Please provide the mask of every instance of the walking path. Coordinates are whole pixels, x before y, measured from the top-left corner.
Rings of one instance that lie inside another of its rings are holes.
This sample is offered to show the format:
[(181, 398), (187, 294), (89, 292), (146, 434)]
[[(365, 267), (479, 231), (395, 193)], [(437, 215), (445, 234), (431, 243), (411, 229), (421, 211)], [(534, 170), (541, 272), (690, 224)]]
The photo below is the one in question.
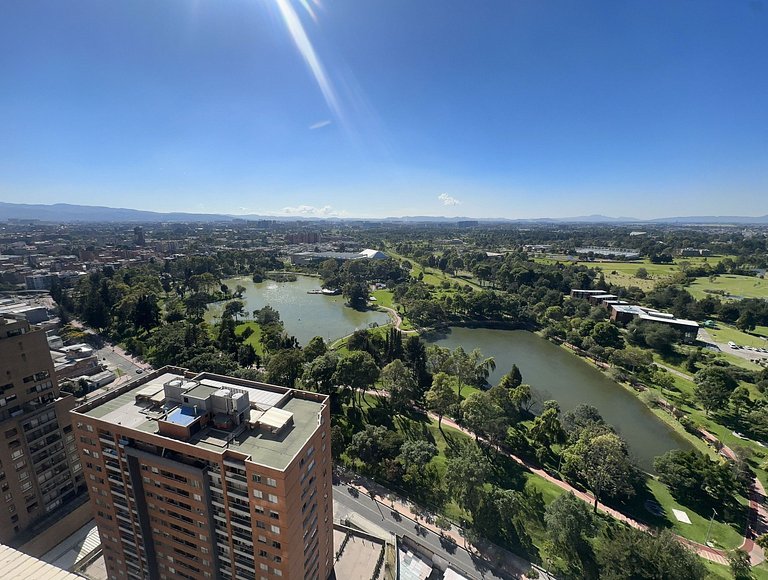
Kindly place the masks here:
[[(765, 489), (756, 477), (751, 487), (749, 503), (750, 511), (743, 541), (740, 548), (750, 554), (750, 559), (753, 566), (762, 563), (765, 559), (764, 551), (752, 540), (768, 530), (768, 512), (765, 507)], [(496, 447), (497, 450), (535, 474), (562, 489), (573, 494), (580, 499), (592, 505), (596, 502), (594, 496), (587, 492), (582, 491), (518, 456)], [(720, 564), (728, 565), (727, 551), (713, 548), (677, 535), (678, 539), (692, 549), (700, 556), (710, 561)], [(596, 509), (639, 530), (650, 531), (648, 526), (599, 501)], [(459, 425), (453, 420), (444, 416), (441, 422), (471, 437), (476, 436), (473, 432)], [(736, 455), (729, 448), (724, 446), (720, 452), (733, 459)], [(371, 390), (365, 393), (377, 396), (387, 396), (387, 392)], [(428, 412), (429, 419), (438, 420), (438, 415)], [(704, 432), (705, 436), (712, 435)]]
[(693, 381), (693, 377), (682, 372), (674, 368), (658, 362), (654, 362), (653, 364), (658, 367), (662, 368), (674, 375), (689, 381)]
[[(452, 525), (447, 529), (441, 529), (435, 523), (436, 517), (377, 483), (341, 468), (336, 468), (334, 472), (339, 482), (347, 487), (349, 494), (355, 497), (357, 493), (374, 501), (383, 521), (391, 517), (398, 521), (404, 518), (413, 523), (416, 536), (426, 538), (429, 531), (439, 538), (443, 553), (438, 555), (448, 558), (450, 554), (454, 554), (456, 549), (464, 550), (470, 557), (472, 565), (458, 566), (472, 578), (483, 569), (487, 570), (481, 577), (486, 578), (509, 578), (511, 574), (519, 578), (534, 567), (542, 579), (554, 580), (544, 569), (482, 538), (474, 544), (468, 543), (459, 527)], [(456, 562), (448, 562), (455, 566)]]
[(389, 307), (383, 306), (378, 306), (382, 309), (388, 312), (393, 319), (394, 328), (401, 332), (405, 334), (418, 334), (420, 331), (415, 329), (411, 330), (402, 330), (401, 327), (402, 322), (402, 318), (396, 310)]
[[(596, 498), (591, 494), (577, 489), (568, 483), (533, 465), (518, 456), (497, 448), (501, 452), (519, 464), (525, 467), (533, 473), (552, 483), (565, 491), (573, 493), (577, 497), (590, 504), (594, 504)], [(687, 545), (703, 558), (719, 564), (728, 564), (727, 553), (693, 541), (678, 535), (678, 539)], [(598, 510), (639, 530), (650, 531), (649, 526), (636, 520), (617, 510), (598, 501), (597, 506)], [(761, 563), (764, 559), (761, 549), (745, 537), (741, 549), (750, 552), (755, 546), (760, 551), (760, 555), (756, 553), (752, 561), (753, 565)], [(468, 435), (475, 436), (472, 432), (460, 426), (452, 420), (444, 417), (442, 422)], [(429, 413), (430, 418), (437, 420), (437, 415)]]

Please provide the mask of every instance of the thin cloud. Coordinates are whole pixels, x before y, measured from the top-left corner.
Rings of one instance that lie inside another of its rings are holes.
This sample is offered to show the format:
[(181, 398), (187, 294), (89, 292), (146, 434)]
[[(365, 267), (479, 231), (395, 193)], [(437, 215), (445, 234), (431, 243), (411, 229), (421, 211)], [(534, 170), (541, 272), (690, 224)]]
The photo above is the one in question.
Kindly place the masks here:
[(315, 130), (323, 128), (328, 126), (332, 124), (332, 120), (324, 120), (315, 123), (309, 126), (309, 130)]
[(451, 196), (446, 193), (443, 193), (438, 196), (438, 200), (440, 200), (444, 206), (455, 206), (461, 203), (457, 198)]
[(332, 206), (328, 205), (322, 206), (321, 207), (308, 205), (300, 205), (296, 206), (283, 207), (283, 213), (289, 215), (313, 216), (318, 217), (331, 217), (340, 215), (340, 212), (334, 210)]

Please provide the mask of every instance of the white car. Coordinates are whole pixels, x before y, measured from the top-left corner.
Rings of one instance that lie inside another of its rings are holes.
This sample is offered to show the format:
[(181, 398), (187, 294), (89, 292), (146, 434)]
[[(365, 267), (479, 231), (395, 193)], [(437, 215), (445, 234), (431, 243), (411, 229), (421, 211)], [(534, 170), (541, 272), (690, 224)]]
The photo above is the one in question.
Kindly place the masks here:
[(733, 349), (738, 349), (739, 347), (737, 344), (732, 341), (729, 341), (728, 344), (729, 347)]

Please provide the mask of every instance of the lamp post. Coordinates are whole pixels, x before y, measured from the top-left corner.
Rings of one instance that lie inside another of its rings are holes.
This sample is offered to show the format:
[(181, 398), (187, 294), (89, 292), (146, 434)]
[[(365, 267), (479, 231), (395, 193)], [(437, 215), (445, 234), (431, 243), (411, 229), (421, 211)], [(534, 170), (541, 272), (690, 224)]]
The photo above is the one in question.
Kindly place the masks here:
[(717, 513), (715, 509), (713, 507), (713, 513), (710, 519), (706, 536), (705, 541), (705, 545), (709, 546), (709, 537), (712, 525), (714, 518)]

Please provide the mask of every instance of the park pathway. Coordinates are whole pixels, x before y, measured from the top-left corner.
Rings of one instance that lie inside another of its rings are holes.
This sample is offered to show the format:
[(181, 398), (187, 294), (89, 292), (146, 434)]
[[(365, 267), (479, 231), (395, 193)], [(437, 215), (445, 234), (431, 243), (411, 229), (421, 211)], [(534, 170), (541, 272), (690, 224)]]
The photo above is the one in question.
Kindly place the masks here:
[[(754, 542), (754, 538), (768, 531), (768, 512), (765, 507), (765, 489), (756, 477), (750, 493), (748, 522), (740, 549), (749, 553), (752, 566), (757, 565), (765, 561), (764, 551)], [(497, 447), (497, 450), (528, 470), (560, 488), (573, 494), (590, 505), (594, 505), (595, 497), (589, 493), (580, 490), (520, 457)], [(696, 552), (699, 556), (715, 563), (724, 565), (728, 564), (727, 551), (710, 547), (677, 535), (678, 539)], [(599, 501), (597, 505), (598, 510), (639, 530), (650, 531), (650, 527)], [(443, 423), (471, 437), (476, 437), (473, 432), (461, 426), (448, 417), (442, 417)], [(366, 394), (382, 397), (389, 396), (385, 391), (367, 390)], [(735, 457), (732, 450), (724, 446), (720, 451), (727, 457)], [(438, 420), (438, 415), (428, 412), (429, 419)]]

